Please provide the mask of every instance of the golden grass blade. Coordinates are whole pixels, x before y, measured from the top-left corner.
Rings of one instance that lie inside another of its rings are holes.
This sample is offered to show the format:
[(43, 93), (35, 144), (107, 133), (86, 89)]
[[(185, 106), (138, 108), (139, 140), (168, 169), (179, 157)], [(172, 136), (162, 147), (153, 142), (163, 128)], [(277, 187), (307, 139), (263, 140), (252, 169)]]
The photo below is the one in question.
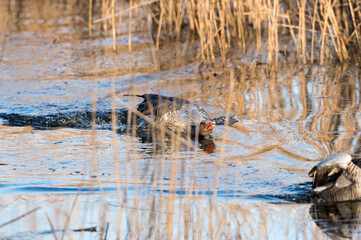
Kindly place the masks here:
[(2, 224), (0, 224), (0, 228), (4, 227), (21, 219), (32, 213), (33, 213), (40, 209), (42, 207), (39, 207), (35, 208), (23, 214), (18, 217), (11, 220)]

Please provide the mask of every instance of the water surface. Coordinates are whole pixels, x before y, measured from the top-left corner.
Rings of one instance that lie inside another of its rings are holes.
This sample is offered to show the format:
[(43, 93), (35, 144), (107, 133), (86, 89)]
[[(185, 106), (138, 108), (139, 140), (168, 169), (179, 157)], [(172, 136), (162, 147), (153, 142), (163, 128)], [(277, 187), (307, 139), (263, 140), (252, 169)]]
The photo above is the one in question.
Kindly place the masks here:
[[(154, 56), (154, 45), (147, 29), (142, 29), (143, 17), (138, 17), (132, 22), (132, 53), (128, 48), (128, 14), (124, 13), (122, 24), (117, 31), (117, 52), (112, 51), (112, 38), (96, 24), (90, 37), (87, 26), (87, 6), (71, 2), (66, 5), (61, 1), (44, 1), (43, 5), (35, 1), (17, 1), (12, 5), (6, 1), (0, 1), (0, 7), (4, 20), (1, 24), (0, 101), (0, 113), (34, 116), (92, 110), (108, 111), (112, 108), (135, 107), (140, 99), (123, 97), (128, 93), (154, 93), (185, 98), (203, 107), (213, 117), (231, 113), (241, 120), (235, 127), (217, 126), (210, 142), (202, 143), (173, 139), (169, 141), (145, 142), (140, 138), (117, 133), (109, 129), (84, 129), (64, 128), (38, 129), (31, 126), (8, 126), (4, 120), (0, 128), (1, 207), (0, 236), (5, 239), (37, 239), (66, 238), (77, 239), (154, 238), (165, 238), (166, 234), (176, 239), (192, 238), (253, 239), (323, 239), (329, 236), (357, 238), (359, 225), (351, 220), (359, 218), (358, 204), (326, 207), (308, 202), (312, 193), (308, 172), (317, 161), (336, 152), (346, 152), (359, 157), (360, 117), (360, 73), (358, 67), (333, 65), (322, 66), (282, 63), (272, 72), (264, 64), (256, 65), (239, 57), (228, 60), (227, 67), (202, 68), (194, 53), (197, 44), (176, 44), (164, 42)], [(342, 220), (331, 218), (336, 215), (342, 215)], [(100, 13), (95, 12), (94, 18), (100, 18)], [(178, 56), (181, 48), (184, 55)]]

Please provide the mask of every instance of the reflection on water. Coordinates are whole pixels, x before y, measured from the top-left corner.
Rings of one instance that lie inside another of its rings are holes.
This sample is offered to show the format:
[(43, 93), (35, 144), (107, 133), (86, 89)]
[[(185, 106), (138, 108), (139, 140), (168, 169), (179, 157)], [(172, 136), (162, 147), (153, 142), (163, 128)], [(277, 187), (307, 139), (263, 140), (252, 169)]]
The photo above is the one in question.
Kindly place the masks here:
[[(80, 1), (67, 1), (69, 5), (64, 5), (62, 1), (40, 1), (41, 8), (38, 1), (10, 1), (11, 7), (6, 0), (1, 2), (0, 38), (5, 39), (1, 44), (0, 113), (12, 113), (36, 116), (52, 114), (59, 117), (70, 112), (88, 112), (94, 109), (105, 112), (130, 105), (136, 108), (137, 100), (122, 97), (127, 93), (154, 93), (185, 98), (202, 106), (214, 118), (227, 114), (234, 115), (241, 121), (233, 126), (217, 126), (211, 139), (194, 141), (156, 135), (119, 134), (110, 130), (112, 126), (102, 129), (75, 129), (58, 127), (41, 131), (30, 127), (12, 127), (0, 125), (0, 160), (1, 224), (8, 222), (34, 209), (39, 210), (0, 228), (0, 237), (12, 239), (50, 239), (55, 234), (60, 240), (64, 234), (70, 239), (98, 239), (104, 236), (109, 222), (108, 239), (123, 238), (179, 238), (278, 239), (324, 239), (329, 228), (342, 229), (342, 221), (318, 222), (321, 230), (316, 226), (309, 215), (310, 181), (307, 174), (317, 161), (336, 152), (347, 152), (356, 157), (360, 155), (360, 69), (352, 66), (320, 66), (293, 64), (281, 64), (271, 72), (266, 66), (245, 62), (241, 55), (230, 59), (226, 68), (199, 69), (200, 64), (195, 56), (197, 45), (191, 42), (176, 44), (161, 43), (161, 49), (154, 54), (151, 38), (136, 20), (132, 24), (132, 53), (128, 49), (128, 15), (124, 14), (118, 33), (117, 52), (112, 52), (112, 40), (99, 25), (94, 25), (92, 37), (88, 36), (86, 2), (82, 8)], [(321, 215), (322, 210), (310, 211), (312, 216), (325, 219), (343, 216), (350, 210), (350, 219), (358, 212), (355, 207), (344, 205)], [(97, 227), (98, 232), (76, 232), (72, 230)], [(234, 73), (234, 81), (230, 81), (231, 67)], [(100, 13), (94, 12), (94, 18), (100, 17)], [(181, 51), (183, 58), (175, 58)], [(359, 223), (352, 221), (352, 228)]]
[(351, 202), (329, 203), (318, 203), (312, 204), (309, 211), (312, 217), (319, 228), (328, 236), (333, 239), (360, 239), (361, 235), (361, 202), (357, 201), (353, 201)]
[[(128, 205), (119, 207), (117, 194), (60, 195), (29, 195), (24, 199), (16, 197), (2, 198), (8, 203), (6, 207), (1, 209), (2, 216), (8, 216), (14, 208), (23, 213), (33, 212), (18, 220), (1, 228), (0, 233), (5, 233), (9, 239), (45, 239), (60, 238), (64, 235), (66, 239), (104, 239), (106, 234), (108, 239), (116, 239), (118, 233), (122, 238), (135, 239), (162, 239), (172, 230), (173, 238), (210, 239), (226, 237), (232, 239), (326, 239), (308, 216), (308, 205), (298, 204), (268, 204), (252, 200), (241, 203), (229, 201), (211, 201), (213, 208), (208, 207), (210, 201), (209, 197), (197, 196), (190, 198), (173, 198), (173, 212), (169, 212), (169, 196), (162, 196), (146, 199), (141, 195), (143, 200), (138, 202), (135, 196), (128, 195)], [(95, 228), (97, 231), (77, 231), (75, 230)], [(173, 222), (172, 229), (167, 226), (169, 221)], [(32, 207), (37, 205), (41, 205), (40, 209)], [(1, 224), (9, 219), (4, 219)], [(51, 222), (47, 221), (48, 216)]]
[(136, 129), (131, 126), (125, 126), (125, 130), (122, 130), (122, 134), (132, 134), (132, 130), (134, 129), (134, 136), (137, 136), (140, 142), (145, 143), (152, 144), (153, 147), (151, 151), (147, 148), (147, 153), (152, 155), (157, 154), (163, 154), (165, 153), (194, 151), (198, 148), (203, 150), (207, 153), (215, 153), (216, 145), (212, 139), (212, 137), (200, 138), (196, 137), (196, 138), (190, 136), (186, 134), (179, 134), (170, 132), (166, 133), (161, 130), (152, 128), (136, 127)]

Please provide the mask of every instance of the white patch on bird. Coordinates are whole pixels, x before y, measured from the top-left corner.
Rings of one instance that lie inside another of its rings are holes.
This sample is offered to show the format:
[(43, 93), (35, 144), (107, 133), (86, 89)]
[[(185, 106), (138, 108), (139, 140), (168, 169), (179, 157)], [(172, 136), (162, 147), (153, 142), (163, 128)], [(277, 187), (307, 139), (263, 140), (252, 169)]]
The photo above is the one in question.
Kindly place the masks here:
[(315, 192), (321, 192), (329, 188), (331, 186), (326, 186), (328, 185), (324, 186), (321, 186), (314, 189)]

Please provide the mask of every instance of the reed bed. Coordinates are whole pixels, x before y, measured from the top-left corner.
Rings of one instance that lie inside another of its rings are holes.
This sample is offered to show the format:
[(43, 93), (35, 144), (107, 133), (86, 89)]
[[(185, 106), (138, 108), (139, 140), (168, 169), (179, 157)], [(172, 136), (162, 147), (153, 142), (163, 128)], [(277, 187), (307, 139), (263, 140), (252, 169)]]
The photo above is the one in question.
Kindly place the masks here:
[[(300, 1), (290, 0), (281, 1), (257, 0), (233, 0), (229, 1), (213, 0), (200, 1), (192, 0), (169, 1), (165, 0), (146, 0), (142, 1), (130, 0), (127, 9), (117, 8), (116, 0), (103, 0), (101, 4), (103, 17), (94, 21), (94, 23), (102, 23), (105, 32), (111, 26), (115, 49), (117, 19), (127, 12), (130, 26), (134, 14), (142, 14), (147, 20), (147, 24), (151, 26), (156, 49), (159, 49), (159, 45), (162, 40), (187, 41), (187, 38), (194, 37), (198, 39), (201, 60), (206, 63), (213, 63), (218, 56), (225, 63), (230, 54), (235, 51), (246, 52), (249, 47), (255, 45), (258, 55), (266, 55), (266, 60), (269, 65), (277, 64), (280, 58), (293, 54), (296, 60), (305, 63), (319, 62), (321, 64), (335, 60), (343, 62), (355, 59), (359, 61), (360, 45), (360, 33), (361, 15), (360, 2), (352, 0), (339, 1), (323, 0)], [(129, 30), (129, 50), (131, 50), (131, 30)], [(91, 11), (89, 11), (89, 29), (91, 32)]]

